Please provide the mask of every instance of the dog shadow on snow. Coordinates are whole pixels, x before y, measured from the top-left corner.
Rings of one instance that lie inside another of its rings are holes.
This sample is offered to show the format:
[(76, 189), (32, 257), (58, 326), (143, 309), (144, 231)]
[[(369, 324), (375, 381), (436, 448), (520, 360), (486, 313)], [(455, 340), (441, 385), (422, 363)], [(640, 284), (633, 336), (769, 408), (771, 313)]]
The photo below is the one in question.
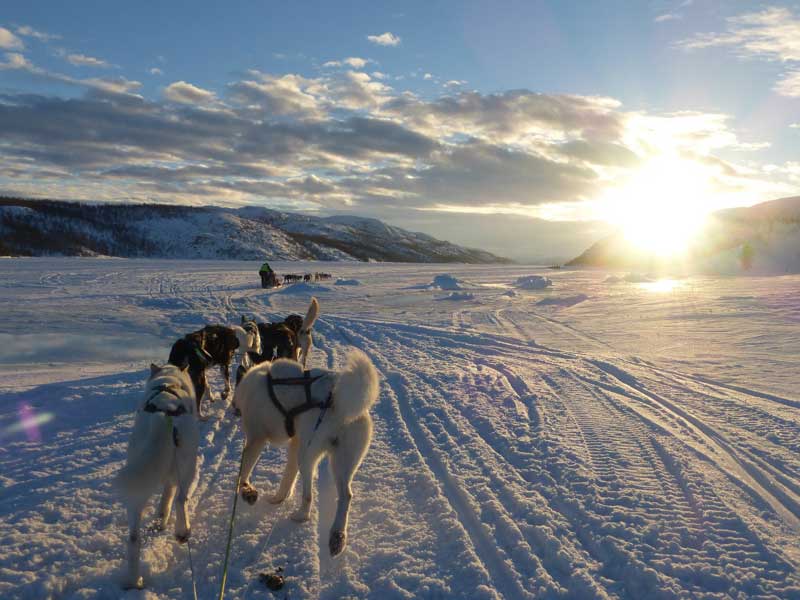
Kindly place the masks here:
[[(43, 384), (22, 392), (0, 392), (0, 457), (0, 477), (3, 482), (0, 510), (9, 535), (6, 539), (16, 548), (20, 565), (40, 564), (49, 567), (35, 581), (23, 586), (25, 597), (46, 597), (68, 595), (82, 589), (90, 589), (104, 597), (118, 597), (119, 587), (110, 580), (116, 577), (116, 565), (110, 574), (97, 564), (107, 561), (115, 565), (124, 558), (119, 539), (124, 535), (124, 514), (113, 486), (113, 477), (123, 462), (135, 412), (147, 371), (139, 370)], [(23, 417), (31, 422), (24, 426)]]

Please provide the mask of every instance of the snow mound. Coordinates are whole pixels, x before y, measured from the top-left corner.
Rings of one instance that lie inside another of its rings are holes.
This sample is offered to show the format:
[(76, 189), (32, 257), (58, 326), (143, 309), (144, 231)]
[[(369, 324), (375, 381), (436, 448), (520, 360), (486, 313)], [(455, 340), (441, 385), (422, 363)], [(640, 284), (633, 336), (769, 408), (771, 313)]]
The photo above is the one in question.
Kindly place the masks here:
[(605, 278), (604, 283), (609, 283), (609, 284), (622, 282), (623, 280), (622, 278), (617, 276), (612, 275)]
[(509, 289), (502, 294), (502, 296), (507, 297), (514, 297), (518, 296), (518, 294), (515, 290), (511, 289)]
[(520, 277), (514, 282), (514, 286), (521, 289), (532, 290), (544, 289), (548, 287), (552, 286), (552, 280), (546, 277), (535, 275), (530, 275), (526, 276)]
[(567, 307), (575, 305), (585, 301), (589, 298), (586, 294), (578, 294), (570, 296), (556, 297), (545, 298), (537, 302), (536, 304), (542, 306), (560, 306)]
[(436, 298), (436, 300), (463, 301), (470, 300), (474, 299), (474, 294), (466, 292), (452, 292), (445, 297)]
[(646, 275), (639, 273), (629, 273), (624, 276), (623, 280), (630, 283), (645, 283), (650, 282), (653, 280)]
[(166, 310), (186, 310), (194, 308), (191, 301), (183, 298), (164, 296), (166, 297), (150, 297), (142, 299), (139, 303), (142, 307)]
[(290, 285), (281, 287), (277, 293), (283, 294), (300, 295), (311, 294), (330, 291), (330, 288), (316, 284), (312, 284), (305, 282), (301, 282)]
[(362, 285), (360, 280), (355, 279), (337, 279), (334, 284), (338, 286), (357, 286)]
[(461, 281), (449, 274), (441, 274), (435, 276), (430, 287), (437, 287), (443, 290), (459, 290), (463, 289)]

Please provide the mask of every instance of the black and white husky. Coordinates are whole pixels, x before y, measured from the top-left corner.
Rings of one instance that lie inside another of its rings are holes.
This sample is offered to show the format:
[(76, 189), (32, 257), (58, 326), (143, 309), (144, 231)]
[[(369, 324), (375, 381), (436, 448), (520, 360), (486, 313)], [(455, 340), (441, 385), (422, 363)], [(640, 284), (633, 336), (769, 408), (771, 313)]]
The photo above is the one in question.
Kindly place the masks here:
[(261, 353), (261, 342), (258, 327), (250, 327), (246, 322), (243, 327), (238, 326), (208, 325), (177, 340), (171, 347), (168, 363), (181, 367), (188, 366), (189, 374), (195, 387), (198, 417), (201, 413), (201, 405), (204, 398), (212, 397), (206, 375), (206, 369), (215, 365), (219, 366), (225, 382), (224, 399), (232, 393), (230, 367), (237, 352), (244, 358), (249, 353)]
[(282, 359), (256, 366), (245, 375), (236, 391), (237, 406), (241, 409), (243, 428), (246, 437), (240, 490), (244, 500), (253, 505), (259, 494), (250, 481), (250, 476), (262, 450), (268, 441), (277, 446), (288, 442), (288, 459), (277, 493), (269, 498), (270, 503), (279, 503), (291, 495), (299, 471), (302, 483), (302, 497), (300, 506), (291, 518), (300, 523), (309, 519), (313, 496), (312, 483), (318, 462), (327, 454), (337, 489), (338, 501), (336, 515), (329, 535), (329, 550), (332, 557), (341, 553), (346, 544), (349, 507), (352, 497), (351, 482), (368, 449), (372, 434), (372, 420), (368, 411), (377, 399), (379, 390), (378, 374), (365, 353), (355, 349), (350, 351), (343, 370), (312, 369), (306, 381), (302, 367), (295, 361)]
[(149, 499), (159, 488), (163, 488), (158, 515), (160, 529), (166, 528), (174, 498), (176, 502), (175, 538), (181, 543), (185, 543), (191, 535), (187, 503), (197, 481), (196, 471), (199, 437), (194, 388), (186, 369), (167, 364), (163, 368), (152, 364), (144, 395), (137, 409), (133, 430), (128, 447), (126, 464), (118, 474), (116, 482), (127, 509), (129, 533), (127, 544), (128, 564), (124, 587), (142, 588), (143, 582), (140, 572), (140, 556), (141, 544), (140, 529), (143, 510)]

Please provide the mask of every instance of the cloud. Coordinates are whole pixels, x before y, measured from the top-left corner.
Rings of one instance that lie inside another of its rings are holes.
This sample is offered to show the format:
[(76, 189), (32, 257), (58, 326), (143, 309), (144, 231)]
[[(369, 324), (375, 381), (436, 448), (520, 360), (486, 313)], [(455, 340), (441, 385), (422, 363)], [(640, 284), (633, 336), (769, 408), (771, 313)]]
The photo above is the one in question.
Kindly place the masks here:
[(442, 85), (446, 88), (452, 88), (459, 87), (464, 85), (468, 82), (467, 81), (461, 80), (448, 80)]
[(159, 76), (164, 74), (162, 69), (155, 67), (148, 69), (148, 72), (152, 75)]
[(800, 129), (800, 123), (793, 123), (789, 125), (790, 128), (795, 129)]
[(483, 94), (476, 92), (463, 92), (426, 102), (412, 96), (396, 97), (383, 106), (382, 110), (433, 136), (466, 135), (483, 139), (492, 143), (521, 144), (561, 142), (577, 138), (610, 141), (619, 139), (625, 128), (625, 116), (619, 112), (620, 102), (609, 98), (568, 95), (555, 95), (539, 94), (524, 89), (495, 94)]
[(676, 13), (665, 13), (660, 15), (659, 15), (654, 18), (654, 22), (659, 23), (667, 22), (674, 20), (679, 20), (683, 18), (683, 15)]
[(341, 60), (329, 61), (323, 64), (323, 67), (336, 67), (349, 66), (355, 69), (362, 69), (370, 63), (374, 63), (375, 61), (371, 59), (366, 59), (358, 57), (349, 57)]
[(31, 70), (33, 66), (21, 53), (7, 52), (5, 55), (5, 61), (0, 63), (0, 70)]
[(386, 32), (379, 35), (368, 35), (367, 38), (372, 43), (383, 46), (398, 46), (401, 42), (401, 38), (390, 32)]
[(733, 46), (742, 56), (752, 56), (783, 61), (800, 61), (800, 18), (794, 16), (788, 8), (771, 7), (759, 12), (748, 13), (726, 19), (728, 29), (723, 33), (704, 33), (678, 43), (680, 46), (690, 50), (719, 46)]
[(775, 85), (774, 90), (781, 95), (789, 97), (800, 97), (800, 69), (789, 71), (788, 70)]
[(0, 27), (0, 48), (11, 50), (19, 50), (24, 49), (24, 43), (16, 35), (6, 28)]
[(46, 81), (56, 82), (73, 86), (84, 87), (99, 93), (126, 94), (133, 94), (143, 85), (137, 81), (129, 80), (124, 77), (108, 78), (91, 78), (81, 79), (58, 73), (48, 71), (37, 66), (20, 53), (5, 53), (5, 62), (0, 62), (0, 70), (19, 70)]
[(423, 75), (423, 79), (425, 80), (429, 80), (433, 79), (433, 75), (430, 73), (426, 73)]
[(212, 92), (183, 81), (178, 81), (169, 85), (163, 90), (163, 94), (166, 99), (173, 102), (184, 104), (207, 104), (216, 101), (216, 95)]
[(129, 80), (124, 77), (118, 77), (114, 78), (92, 78), (77, 80), (71, 80), (70, 83), (76, 83), (103, 92), (115, 94), (132, 94), (140, 89), (142, 85), (140, 81)]
[(354, 71), (347, 71), (343, 76), (329, 83), (331, 95), (339, 105), (352, 110), (361, 109), (374, 109), (389, 101), (391, 88), (382, 82), (373, 79), (366, 73)]
[(327, 87), (323, 80), (306, 78), (295, 74), (276, 76), (255, 71), (249, 73), (251, 78), (233, 83), (228, 86), (228, 94), (236, 103), (261, 110), (272, 115), (293, 115), (303, 118), (321, 118), (324, 113), (323, 105)]
[[(784, 7), (770, 7), (760, 11), (731, 17), (726, 20), (727, 28), (725, 32), (717, 33), (703, 33), (678, 43), (679, 47), (689, 50), (695, 50), (713, 47), (731, 47), (742, 58), (757, 58), (791, 64), (800, 64), (800, 18)], [(789, 69), (782, 77), (773, 89), (779, 94), (794, 97), (800, 96), (797, 69)]]
[(49, 42), (49, 41), (62, 38), (60, 36), (39, 31), (29, 26), (20, 26), (16, 28), (17, 34), (28, 37), (30, 37), (42, 42)]
[(751, 189), (771, 177), (714, 156), (718, 150), (752, 150), (754, 142), (739, 140), (725, 115), (698, 113), (647, 114), (626, 111), (619, 101), (605, 97), (542, 94), (523, 89), (494, 94), (452, 91), (431, 100), (396, 91), (372, 75), (357, 71), (333, 72), (310, 78), (291, 73), (276, 75), (252, 71), (227, 85), (220, 94), (180, 81), (165, 87), (162, 99), (147, 99), (135, 94), (142, 84), (124, 79), (77, 79), (41, 70), (20, 55), (5, 60), (45, 78), (86, 88), (83, 96), (53, 97), (26, 94), (0, 93), (0, 172), (6, 188), (43, 195), (59, 184), (74, 197), (144, 199), (180, 203), (268, 203), (375, 215), (430, 214), (479, 214), (537, 215), (544, 211), (579, 214), (581, 207), (664, 151), (673, 153), (731, 188)]
[(74, 66), (102, 68), (108, 68), (112, 66), (111, 64), (104, 60), (78, 53), (74, 53), (65, 55), (65, 60)]

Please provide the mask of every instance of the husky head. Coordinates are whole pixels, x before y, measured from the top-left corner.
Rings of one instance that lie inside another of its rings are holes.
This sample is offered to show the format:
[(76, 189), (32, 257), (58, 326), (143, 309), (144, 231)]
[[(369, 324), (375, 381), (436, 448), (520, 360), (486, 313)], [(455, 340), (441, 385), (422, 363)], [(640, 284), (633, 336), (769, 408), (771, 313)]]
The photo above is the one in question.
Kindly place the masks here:
[(252, 352), (260, 355), (262, 347), (259, 330), (255, 319), (250, 319), (242, 315), (241, 320), (241, 327), (234, 327), (239, 342), (239, 346), (242, 352)]

